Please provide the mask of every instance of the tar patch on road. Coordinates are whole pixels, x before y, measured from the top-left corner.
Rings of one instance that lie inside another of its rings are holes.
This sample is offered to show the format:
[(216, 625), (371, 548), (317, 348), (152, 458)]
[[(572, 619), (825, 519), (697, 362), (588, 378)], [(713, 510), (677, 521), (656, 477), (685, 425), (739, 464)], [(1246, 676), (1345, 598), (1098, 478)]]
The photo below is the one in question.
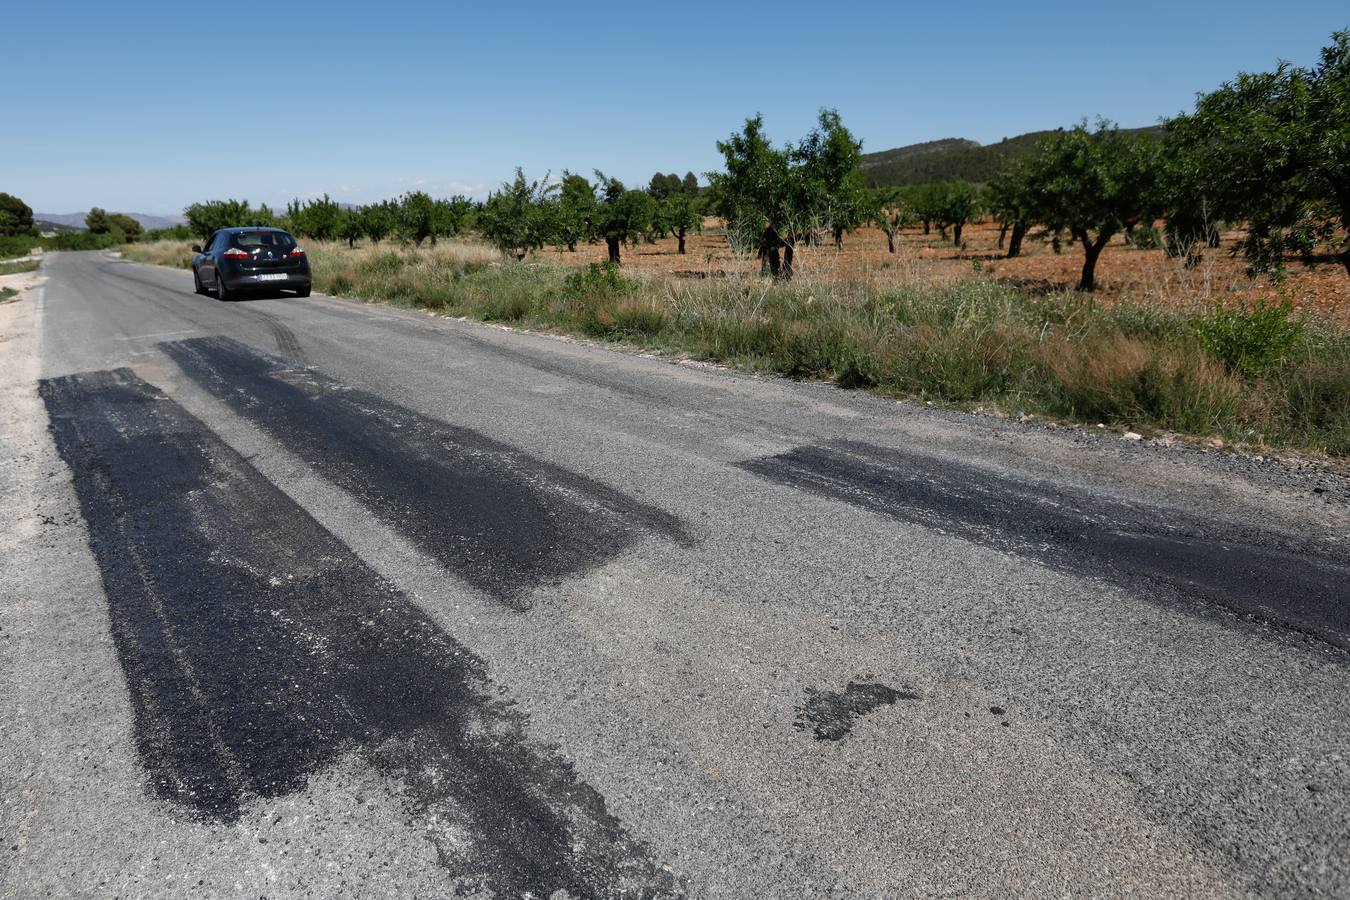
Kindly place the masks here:
[[(802, 447), (782, 454), (741, 463), (743, 468), (776, 482), (847, 502), (865, 509), (1033, 559), (1063, 572), (1113, 581), (1128, 588), (1164, 586), (1172, 597), (1198, 599), (1230, 611), (1245, 619), (1290, 630), (1350, 649), (1350, 559), (1328, 557), (1319, 551), (1285, 546), (1278, 536), (1252, 528), (1240, 531), (1225, 523), (1221, 534), (1211, 523), (1163, 509), (1131, 505), (1047, 485), (998, 476), (981, 469), (931, 457), (848, 442)], [(1192, 603), (1182, 607), (1194, 611), (1204, 609)]]
[(607, 811), (602, 796), (576, 778), (568, 763), (526, 742), (523, 717), (493, 689), (482, 663), (182, 408), (125, 369), (47, 380), (41, 386), (57, 447), (71, 470), (108, 599), (112, 632), (133, 705), (135, 738), (154, 793), (210, 820), (234, 821), (252, 797), (274, 797), (302, 789), (308, 776), (347, 753), (356, 753), (397, 785), (410, 814), (424, 823), (444, 863), (469, 889), (545, 897), (562, 888), (573, 896), (656, 895), (675, 890), (672, 881)]
[(884, 705), (892, 705), (898, 700), (916, 701), (921, 697), (912, 691), (898, 691), (884, 684), (850, 682), (843, 692), (808, 690), (805, 704), (799, 708), (794, 727), (800, 730), (812, 730), (816, 740), (839, 741), (851, 733), (854, 719), (867, 714)]
[(677, 518), (592, 480), (550, 464), (473, 431), (435, 420), (310, 371), (298, 371), (229, 339), (205, 338), (161, 345), (187, 375), (337, 485), (354, 495), (385, 523), (475, 587), (516, 608), (528, 608), (532, 589), (616, 558), (649, 532), (686, 542), (685, 530)]

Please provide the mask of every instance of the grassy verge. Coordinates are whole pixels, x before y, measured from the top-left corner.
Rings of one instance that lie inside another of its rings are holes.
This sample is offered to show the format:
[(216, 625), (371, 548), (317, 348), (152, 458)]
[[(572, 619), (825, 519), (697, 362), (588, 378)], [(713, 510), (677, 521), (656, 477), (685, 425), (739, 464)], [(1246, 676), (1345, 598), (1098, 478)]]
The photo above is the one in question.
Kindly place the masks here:
[[(1110, 425), (1140, 431), (1215, 436), (1243, 445), (1289, 447), (1343, 457), (1350, 454), (1350, 332), (1330, 322), (1294, 318), (1286, 306), (1168, 311), (1119, 301), (1105, 306), (1082, 294), (1027, 295), (993, 281), (969, 280), (939, 287), (914, 278), (825, 277), (778, 285), (754, 275), (691, 279), (615, 271), (601, 265), (579, 270), (545, 263), (510, 264), (482, 245), (459, 243), (421, 250), (386, 247), (348, 248), (308, 242), (317, 291), (664, 349), (792, 377), (822, 378), (888, 395)], [(190, 266), (186, 243), (165, 242), (128, 247), (128, 257), (167, 265)]]
[(6, 303), (14, 299), (18, 296), (18, 291), (9, 287), (0, 287), (0, 304)]
[(16, 262), (0, 262), (0, 276), (34, 271), (38, 269), (41, 264), (39, 260), (24, 260)]

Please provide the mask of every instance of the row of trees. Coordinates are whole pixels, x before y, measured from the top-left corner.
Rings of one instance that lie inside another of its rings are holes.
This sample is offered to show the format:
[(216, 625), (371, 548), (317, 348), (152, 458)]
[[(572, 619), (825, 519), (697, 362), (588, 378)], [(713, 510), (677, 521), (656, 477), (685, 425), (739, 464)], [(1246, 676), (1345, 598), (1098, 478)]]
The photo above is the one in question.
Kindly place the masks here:
[(127, 215), (119, 213), (109, 213), (100, 207), (93, 207), (86, 216), (85, 223), (89, 232), (96, 235), (118, 235), (124, 241), (132, 242), (138, 239), (143, 233), (143, 229), (138, 221)]
[[(1170, 252), (1193, 260), (1202, 247), (1218, 245), (1218, 223), (1244, 223), (1247, 231), (1238, 248), (1256, 270), (1279, 269), (1291, 253), (1313, 262), (1331, 256), (1350, 270), (1350, 32), (1339, 32), (1312, 69), (1281, 64), (1274, 72), (1245, 75), (1198, 99), (1194, 112), (1166, 121), (1161, 134), (1123, 132), (1107, 121), (1048, 134), (1031, 155), (1015, 158), (984, 187), (958, 181), (869, 191), (861, 170), (861, 145), (834, 110), (821, 110), (814, 128), (799, 141), (778, 146), (769, 141), (760, 115), (718, 144), (725, 170), (708, 174), (709, 187), (701, 190), (694, 175), (655, 174), (645, 189), (633, 189), (597, 170), (592, 179), (565, 170), (560, 179), (529, 180), (522, 171), (478, 205), (461, 196), (439, 201), (419, 192), (359, 209), (343, 208), (329, 198), (291, 204), (284, 219), (298, 233), (319, 238), (380, 241), (392, 235), (419, 244), (472, 228), (517, 260), (548, 245), (571, 249), (584, 242), (605, 243), (610, 261), (620, 263), (622, 246), (671, 234), (684, 254), (686, 235), (699, 230), (706, 214), (722, 219), (731, 246), (758, 254), (768, 274), (791, 279), (797, 248), (831, 239), (838, 248), (848, 232), (870, 222), (885, 231), (892, 253), (901, 229), (921, 224), (960, 245), (965, 224), (987, 213), (1001, 224), (1000, 245), (1015, 257), (1028, 236), (1073, 241), (1084, 251), (1079, 288), (1092, 291), (1102, 250), (1121, 233), (1153, 234), (1155, 221), (1164, 220), (1164, 245)], [(220, 225), (275, 221), (271, 210), (230, 201), (188, 207), (191, 229), (204, 235)]]
[(343, 206), (326, 195), (309, 201), (292, 201), (283, 215), (275, 213), (267, 206), (251, 207), (246, 200), (212, 201), (190, 205), (185, 211), (188, 233), (204, 238), (217, 229), (242, 224), (284, 226), (301, 236), (320, 240), (373, 241), (393, 238), (419, 245), (474, 230), (517, 260), (548, 245), (575, 251), (577, 244), (605, 242), (611, 262), (620, 263), (621, 246), (671, 235), (677, 240), (678, 253), (686, 253), (686, 236), (702, 229), (704, 207), (695, 175), (656, 174), (646, 190), (629, 190), (622, 182), (596, 171), (594, 182), (566, 170), (559, 181), (531, 181), (518, 169), (515, 178), (479, 204), (462, 196), (438, 200), (421, 191), (362, 207)]

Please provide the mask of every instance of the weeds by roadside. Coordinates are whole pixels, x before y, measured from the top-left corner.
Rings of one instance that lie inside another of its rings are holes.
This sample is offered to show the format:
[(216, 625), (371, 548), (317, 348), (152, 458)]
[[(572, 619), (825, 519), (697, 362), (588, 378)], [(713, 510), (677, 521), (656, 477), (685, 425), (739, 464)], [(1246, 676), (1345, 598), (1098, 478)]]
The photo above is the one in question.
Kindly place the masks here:
[(0, 276), (16, 274), (35, 271), (39, 268), (41, 264), (40, 260), (23, 260), (15, 262), (4, 262), (0, 263)]
[(18, 297), (18, 291), (9, 287), (0, 287), (0, 304), (6, 303)]
[[(810, 276), (785, 284), (735, 272), (702, 279), (624, 272), (602, 263), (580, 269), (541, 262), (511, 263), (481, 244), (454, 242), (420, 250), (387, 245), (350, 250), (339, 244), (308, 244), (317, 291), (539, 329), (564, 331), (673, 351), (791, 377), (822, 378), (892, 396), (997, 409), (1132, 429), (1220, 436), (1235, 444), (1286, 446), (1341, 456), (1350, 455), (1350, 332), (1333, 322), (1295, 317), (1287, 306), (1256, 304), (1241, 308), (1166, 309), (1118, 300), (1107, 304), (1078, 293), (1028, 294), (984, 278), (935, 285), (902, 269)], [(191, 265), (185, 243), (164, 242), (127, 247), (128, 258), (179, 266)]]

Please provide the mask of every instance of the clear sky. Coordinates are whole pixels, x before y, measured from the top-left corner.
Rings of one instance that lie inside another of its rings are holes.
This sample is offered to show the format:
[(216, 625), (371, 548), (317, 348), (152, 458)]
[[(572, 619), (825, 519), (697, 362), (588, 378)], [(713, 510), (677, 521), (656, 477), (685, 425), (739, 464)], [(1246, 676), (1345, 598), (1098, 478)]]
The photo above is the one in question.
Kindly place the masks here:
[(339, 2), (224, 0), (194, 4), (35, 1), (9, 3), (0, 15), (0, 52), (6, 74), (0, 99), (0, 186), (42, 212), (69, 212), (94, 207), (149, 213), (178, 212), (189, 201), (230, 196), (281, 205), (290, 197), (324, 193), (358, 204), (420, 186), (436, 195), (483, 194), (523, 165), (528, 175), (597, 169), (643, 184), (654, 170), (706, 172), (719, 164), (715, 143), (759, 110), (775, 140), (795, 139), (809, 129), (820, 106), (836, 107), (869, 151), (950, 136), (986, 141), (1102, 115), (1128, 126), (1152, 124), (1242, 70), (1267, 69), (1280, 59), (1311, 65), (1332, 31), (1350, 26), (1348, 0), (1128, 0), (1112, 3), (1046, 0), (850, 4), (837, 2), (598, 4)]

